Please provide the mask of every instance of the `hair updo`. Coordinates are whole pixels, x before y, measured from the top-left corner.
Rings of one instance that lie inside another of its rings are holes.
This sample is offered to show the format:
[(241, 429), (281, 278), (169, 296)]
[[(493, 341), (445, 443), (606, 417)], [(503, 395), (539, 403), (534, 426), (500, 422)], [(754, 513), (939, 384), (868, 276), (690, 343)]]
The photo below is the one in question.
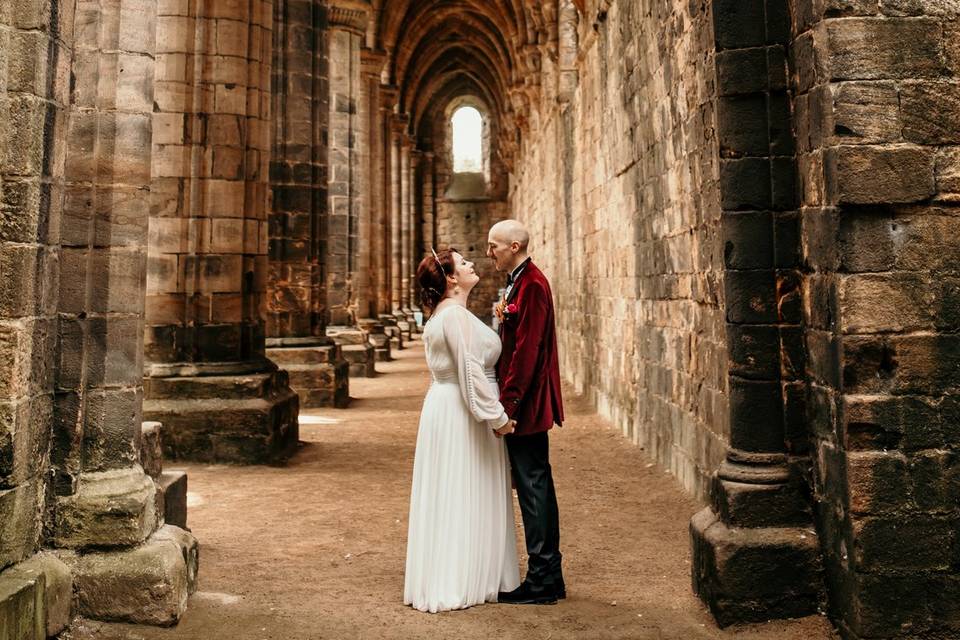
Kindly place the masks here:
[(422, 259), (417, 269), (416, 275), (421, 291), (421, 297), (423, 305), (426, 309), (432, 311), (443, 298), (447, 289), (447, 277), (455, 274), (455, 265), (453, 254), (458, 251), (453, 247), (437, 252), (436, 259), (432, 254)]

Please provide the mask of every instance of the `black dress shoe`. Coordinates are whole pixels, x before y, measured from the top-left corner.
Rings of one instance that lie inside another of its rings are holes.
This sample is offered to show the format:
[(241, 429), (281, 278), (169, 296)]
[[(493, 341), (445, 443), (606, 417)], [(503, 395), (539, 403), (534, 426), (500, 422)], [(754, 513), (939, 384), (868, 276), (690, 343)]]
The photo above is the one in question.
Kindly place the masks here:
[[(556, 604), (559, 596), (553, 585), (533, 585), (525, 581), (515, 590), (508, 592), (499, 592), (498, 597), (498, 602), (506, 604)], [(562, 596), (565, 597), (565, 591)]]

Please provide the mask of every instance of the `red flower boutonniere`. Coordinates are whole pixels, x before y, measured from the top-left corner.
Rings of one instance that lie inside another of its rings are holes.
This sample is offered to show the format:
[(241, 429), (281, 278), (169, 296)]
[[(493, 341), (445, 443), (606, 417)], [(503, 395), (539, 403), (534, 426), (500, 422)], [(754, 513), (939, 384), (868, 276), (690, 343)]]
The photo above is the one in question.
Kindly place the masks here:
[(506, 318), (515, 314), (518, 312), (519, 308), (515, 303), (506, 304), (505, 300), (501, 300), (495, 307), (495, 313), (500, 322), (503, 322)]

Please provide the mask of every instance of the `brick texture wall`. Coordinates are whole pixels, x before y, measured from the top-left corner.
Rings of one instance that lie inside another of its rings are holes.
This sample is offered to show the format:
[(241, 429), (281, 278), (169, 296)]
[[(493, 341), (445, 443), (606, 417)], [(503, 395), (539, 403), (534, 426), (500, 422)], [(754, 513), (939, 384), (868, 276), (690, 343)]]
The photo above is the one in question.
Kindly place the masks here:
[[(40, 541), (53, 409), (53, 367), (56, 327), (60, 223), (63, 198), (63, 166), (67, 135), (66, 128), (73, 18), (72, 7), (61, 5), (54, 21), (48, 4), (42, 1), (16, 2), (1, 0), (0, 5), (0, 274), (0, 358), (4, 362), (0, 376), (0, 570), (34, 553)], [(57, 26), (67, 26), (65, 34)]]
[(815, 487), (832, 611), (846, 633), (856, 637), (888, 637), (906, 634), (951, 637), (960, 629), (957, 601), (958, 461), (954, 448), (959, 436), (960, 346), (958, 339), (960, 237), (958, 233), (960, 108), (960, 6), (954, 2), (811, 2), (793, 1), (793, 79), (802, 203), (802, 242), (806, 276), (804, 315), (809, 377), (810, 425), (815, 440)]
[(600, 411), (671, 470), (688, 490), (704, 497), (708, 478), (722, 459), (728, 435), (726, 341), (722, 294), (723, 250), (720, 232), (719, 153), (715, 122), (717, 104), (712, 16), (709, 2), (615, 2), (599, 17), (595, 9), (581, 17), (579, 71), (580, 82), (567, 105), (543, 100), (531, 121), (540, 123), (524, 141), (511, 198), (513, 214), (527, 223), (532, 234), (532, 255), (552, 281), (557, 306), (562, 375), (597, 401)]

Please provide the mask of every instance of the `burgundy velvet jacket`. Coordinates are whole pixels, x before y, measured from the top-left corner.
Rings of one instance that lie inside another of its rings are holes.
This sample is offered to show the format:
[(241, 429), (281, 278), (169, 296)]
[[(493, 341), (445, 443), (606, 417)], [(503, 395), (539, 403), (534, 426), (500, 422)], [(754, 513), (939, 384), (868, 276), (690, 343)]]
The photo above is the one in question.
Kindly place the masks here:
[(545, 276), (532, 262), (528, 262), (511, 290), (508, 305), (516, 308), (514, 313), (507, 313), (500, 326), (502, 350), (497, 366), (497, 375), (500, 386), (500, 400), (508, 416), (517, 420), (516, 435), (529, 435), (549, 430), (554, 424), (561, 425), (564, 417), (562, 404), (554, 313), (551, 289)]

